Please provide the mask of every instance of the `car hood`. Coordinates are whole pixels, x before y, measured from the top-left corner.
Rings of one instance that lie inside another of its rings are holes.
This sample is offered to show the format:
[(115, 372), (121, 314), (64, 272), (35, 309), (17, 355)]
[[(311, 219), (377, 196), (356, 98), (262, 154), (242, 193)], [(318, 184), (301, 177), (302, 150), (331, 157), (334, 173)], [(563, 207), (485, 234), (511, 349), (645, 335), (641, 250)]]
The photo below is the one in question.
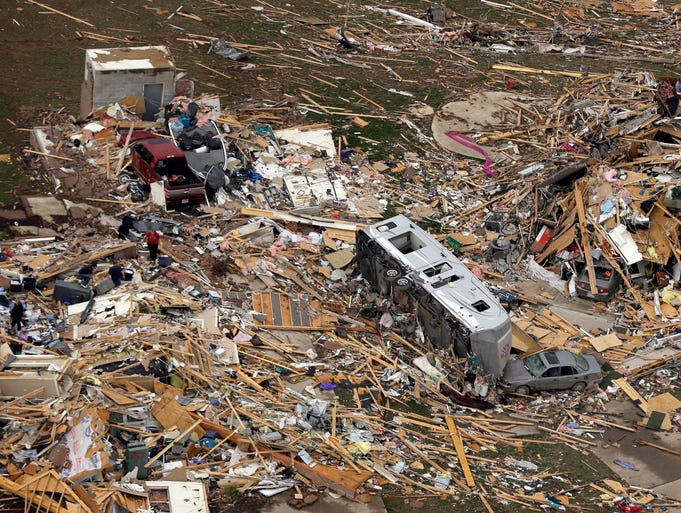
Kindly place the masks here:
[(502, 377), (502, 381), (512, 384), (512, 383), (525, 382), (534, 377), (526, 370), (523, 360), (509, 360), (506, 365)]

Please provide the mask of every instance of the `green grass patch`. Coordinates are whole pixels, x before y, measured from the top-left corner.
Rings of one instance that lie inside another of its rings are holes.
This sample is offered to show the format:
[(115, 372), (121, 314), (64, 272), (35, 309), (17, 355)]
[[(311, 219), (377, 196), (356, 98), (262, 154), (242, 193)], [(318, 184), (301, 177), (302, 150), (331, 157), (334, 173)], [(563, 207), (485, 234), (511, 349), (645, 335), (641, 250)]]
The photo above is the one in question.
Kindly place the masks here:
[(0, 204), (7, 204), (16, 200), (16, 195), (15, 191), (18, 186), (26, 182), (23, 172), (16, 165), (9, 163), (0, 163)]

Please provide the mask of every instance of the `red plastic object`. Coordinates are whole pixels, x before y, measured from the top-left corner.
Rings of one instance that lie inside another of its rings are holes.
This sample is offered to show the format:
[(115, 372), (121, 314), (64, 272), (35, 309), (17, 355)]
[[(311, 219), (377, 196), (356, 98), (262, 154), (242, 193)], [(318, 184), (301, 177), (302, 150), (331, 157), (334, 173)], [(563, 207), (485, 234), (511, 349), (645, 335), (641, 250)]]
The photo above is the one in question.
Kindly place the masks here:
[(617, 501), (615, 503), (619, 510), (624, 512), (627, 513), (634, 513), (643, 511), (644, 507), (636, 506), (624, 501)]

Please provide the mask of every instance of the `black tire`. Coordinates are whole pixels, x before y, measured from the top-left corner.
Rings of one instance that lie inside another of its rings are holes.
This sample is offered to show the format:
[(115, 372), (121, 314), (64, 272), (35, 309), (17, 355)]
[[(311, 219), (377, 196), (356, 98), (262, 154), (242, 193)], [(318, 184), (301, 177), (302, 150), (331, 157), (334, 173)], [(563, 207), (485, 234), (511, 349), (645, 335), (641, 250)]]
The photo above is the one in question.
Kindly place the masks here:
[(120, 185), (124, 185), (128, 183), (134, 179), (134, 177), (131, 173), (124, 171), (118, 175), (118, 176), (117, 180), (119, 184)]
[(516, 393), (523, 395), (529, 395), (530, 391), (529, 387), (524, 385), (517, 387), (515, 390)]
[(389, 267), (384, 270), (383, 274), (387, 281), (392, 282), (393, 282), (398, 279), (401, 275), (401, 274), (400, 270), (394, 267)]
[(406, 290), (410, 288), (412, 284), (412, 282), (411, 278), (405, 276), (401, 276), (394, 280), (394, 287), (397, 289), (402, 290)]
[(574, 384), (571, 389), (574, 391), (579, 392), (583, 392), (586, 388), (586, 383), (582, 382), (578, 382)]

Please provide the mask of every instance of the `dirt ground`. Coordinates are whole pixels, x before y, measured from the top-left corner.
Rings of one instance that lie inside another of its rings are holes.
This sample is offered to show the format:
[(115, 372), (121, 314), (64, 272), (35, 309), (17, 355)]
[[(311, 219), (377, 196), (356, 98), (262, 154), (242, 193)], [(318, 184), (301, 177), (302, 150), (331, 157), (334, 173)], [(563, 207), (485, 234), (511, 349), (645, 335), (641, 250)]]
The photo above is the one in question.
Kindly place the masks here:
[[(0, 202), (11, 203), (18, 192), (42, 187), (30, 158), (21, 150), (27, 146), (27, 127), (50, 124), (50, 117), (63, 113), (78, 117), (85, 48), (167, 44), (175, 58), (177, 67), (195, 81), (195, 93), (219, 94), (223, 105), (241, 112), (281, 104), (277, 118), (265, 120), (274, 126), (290, 124), (295, 120), (331, 122), (336, 136), (346, 135), (347, 144), (379, 157), (432, 150), (412, 129), (405, 129), (400, 118), (416, 104), (426, 104), (435, 109), (449, 100), (465, 97), (469, 91), (513, 89), (524, 93), (560, 95), (575, 77), (553, 74), (492, 72), (489, 67), (498, 62), (575, 72), (610, 72), (628, 67), (662, 73), (673, 66), (672, 42), (655, 41), (637, 50), (638, 37), (651, 32), (664, 36), (675, 24), (674, 10), (638, 12), (622, 3), (615, 12), (606, 2), (534, 2), (531, 8), (517, 5), (500, 8), (498, 3), (446, 2), (448, 18), (441, 26), (461, 36), (452, 44), (443, 43), (440, 37), (392, 16), (367, 10), (363, 1), (328, 2), (305, 0), (292, 3), (195, 1), (150, 0), (142, 3), (135, 0), (77, 2), (58, 0), (42, 3), (20, 0), (6, 0), (0, 4), (0, 37), (3, 49), (3, 72), (0, 77), (0, 108), (7, 128), (0, 133), (0, 153), (11, 157), (0, 160)], [(583, 54), (541, 54), (525, 51), (528, 43), (592, 43)], [(207, 52), (208, 42), (217, 37), (251, 51), (246, 59), (238, 62)], [(392, 3), (390, 8), (424, 19), (432, 2), (404, 0)], [(345, 116), (327, 114), (334, 108), (347, 108), (360, 115), (376, 116), (366, 128), (349, 123)], [(360, 51), (342, 49), (334, 36), (341, 27), (351, 40), (363, 43)], [(429, 117), (416, 117), (412, 120), (422, 134), (429, 134)], [(489, 49), (500, 44), (517, 48), (511, 53)], [(296, 109), (297, 103), (320, 106)], [(672, 3), (666, 0), (655, 5), (663, 7)]]

